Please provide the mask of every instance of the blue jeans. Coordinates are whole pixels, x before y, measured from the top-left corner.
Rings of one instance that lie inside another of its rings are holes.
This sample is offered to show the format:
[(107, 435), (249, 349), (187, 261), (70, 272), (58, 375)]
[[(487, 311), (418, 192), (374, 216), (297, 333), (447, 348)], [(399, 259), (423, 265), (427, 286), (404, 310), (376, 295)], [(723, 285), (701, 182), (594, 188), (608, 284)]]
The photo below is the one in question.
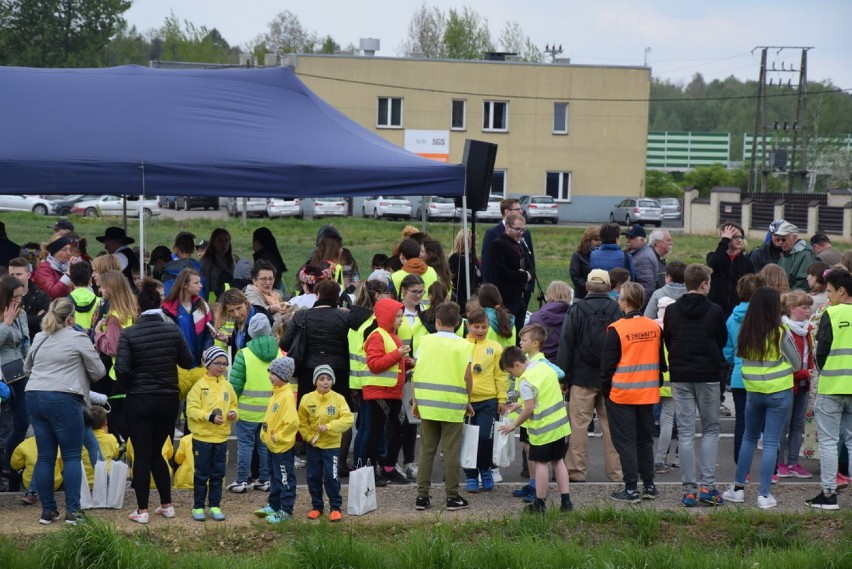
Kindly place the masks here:
[(341, 510), (342, 500), (340, 493), (341, 486), (338, 475), (338, 464), (339, 448), (321, 449), (307, 444), (307, 462), (306, 469), (307, 483), (311, 499), (312, 509), (322, 512), (324, 503), (322, 493), (324, 487), (329, 499), (330, 511)]
[(464, 469), (466, 478), (471, 479), (478, 479), (480, 471), (490, 470), (493, 456), (493, 429), (494, 423), (497, 413), (497, 399), (489, 399), (484, 401), (476, 402), (471, 404), (475, 414), (470, 419), (470, 425), (479, 425), (479, 435), (477, 457), (477, 469)]
[(750, 471), (755, 450), (762, 431), (763, 435), (763, 448), (760, 465), (760, 481), (758, 494), (765, 497), (769, 494), (772, 476), (775, 471), (779, 445), (780, 435), (791, 409), (793, 398), (791, 389), (769, 394), (748, 391), (745, 412), (745, 430), (738, 460), (735, 479), (736, 485), (744, 485), (746, 476)]
[(259, 481), (269, 481), (268, 455), (268, 450), (265, 444), (260, 440), (260, 431), (263, 423), (238, 420), (236, 424), (237, 452), (237, 482), (247, 482), (251, 468), (252, 450), (257, 449), (259, 465)]
[(743, 388), (731, 388), (735, 408), (734, 445), (734, 459), (735, 465), (738, 461), (739, 453), (742, 443), (743, 436), (745, 429), (745, 414), (747, 395), (747, 391)]
[(28, 412), (27, 398), (25, 395), (25, 388), (29, 379), (22, 379), (10, 385), (9, 388), (11, 392), (9, 402), (9, 407), (12, 417), (12, 427), (7, 438), (4, 456), (4, 462), (7, 466), (10, 464), (12, 454), (19, 444), (25, 439), (28, 428), (30, 424), (30, 415)]
[(781, 442), (778, 457), (778, 464), (791, 465), (799, 463), (799, 455), (803, 441), (805, 421), (809, 397), (809, 393), (807, 389), (801, 388), (793, 395), (792, 410), (784, 426), (780, 439)]
[(684, 382), (672, 382), (672, 393), (675, 404), (675, 412), (678, 431), (678, 449), (681, 468), (682, 485), (684, 493), (696, 493), (699, 489), (696, 480), (696, 469), (694, 448), (696, 416), (700, 415), (702, 430), (700, 449), (701, 472), (699, 482), (701, 487), (714, 489), (716, 480), (715, 470), (718, 451), (719, 432), (720, 386), (719, 382), (688, 383)]
[(90, 461), (93, 469), (99, 458), (105, 460), (101, 452), (99, 444), (95, 435), (91, 427), (85, 427), (83, 435), (83, 445), (88, 452)]
[(280, 453), (268, 452), (270, 479), (270, 491), (268, 503), (271, 508), (276, 511), (283, 511), (292, 515), (296, 494), (296, 481), (294, 469), (295, 448)]
[(34, 473), (34, 477), (43, 512), (53, 512), (58, 510), (54, 494), (54, 473), (58, 446), (63, 460), (63, 475), (66, 505), (66, 514), (80, 512), (80, 492), (82, 476), (81, 457), (84, 431), (82, 397), (67, 393), (48, 391), (31, 391), (26, 393), (26, 402), (39, 451)]
[(370, 406), (366, 400), (360, 399), (356, 421), (356, 432), (353, 451), (353, 463), (356, 468), (361, 467), (367, 464), (368, 455), (367, 448), (367, 440), (369, 431), (370, 419)]
[(194, 509), (204, 509), (206, 500), (210, 507), (220, 507), (221, 501), (223, 480), (225, 475), (227, 456), (227, 442), (215, 443), (199, 441), (193, 438), (193, 451), (195, 464), (194, 477)]

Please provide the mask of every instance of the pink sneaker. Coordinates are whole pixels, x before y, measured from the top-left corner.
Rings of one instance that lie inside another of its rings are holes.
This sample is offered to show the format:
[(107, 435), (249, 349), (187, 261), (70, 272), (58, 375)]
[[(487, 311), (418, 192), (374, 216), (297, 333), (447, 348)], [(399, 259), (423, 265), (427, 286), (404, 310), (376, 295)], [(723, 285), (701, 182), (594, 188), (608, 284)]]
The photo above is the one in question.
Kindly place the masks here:
[[(812, 478), (813, 474), (807, 471), (799, 464), (795, 463), (786, 467), (793, 477), (804, 479)], [(779, 465), (779, 477), (781, 471)]]
[(849, 477), (847, 477), (838, 472), (836, 476), (836, 485), (838, 490), (843, 489), (849, 486), (850, 482), (852, 482)]
[(779, 476), (775, 474), (773, 474), (771, 480), (771, 484), (778, 484), (779, 480)]
[(790, 478), (794, 476), (792, 469), (787, 466), (779, 463), (777, 466), (777, 474), (778, 478)]

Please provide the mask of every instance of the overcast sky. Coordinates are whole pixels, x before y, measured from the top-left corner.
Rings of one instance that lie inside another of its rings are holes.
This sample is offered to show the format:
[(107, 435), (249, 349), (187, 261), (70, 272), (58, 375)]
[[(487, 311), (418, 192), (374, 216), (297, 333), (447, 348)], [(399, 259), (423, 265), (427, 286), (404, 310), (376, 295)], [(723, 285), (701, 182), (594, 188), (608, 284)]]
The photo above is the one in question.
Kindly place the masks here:
[[(573, 64), (642, 65), (645, 55), (655, 77), (687, 83), (695, 72), (701, 72), (707, 81), (732, 75), (742, 79), (758, 79), (759, 52), (750, 53), (757, 46), (782, 46), (813, 47), (808, 56), (808, 79), (814, 81), (829, 79), (839, 87), (852, 90), (852, 32), (852, 0), (812, 0), (807, 2), (788, 0), (566, 0), (462, 0), (458, 2), (435, 0), (424, 3), (445, 11), (469, 6), (486, 18), (495, 44), (506, 22), (515, 21), (538, 46), (554, 43), (563, 47), (562, 57), (570, 57)], [(369, 37), (381, 39), (380, 56), (397, 56), (411, 17), (424, 2), (408, 0), (372, 0), (368, 2), (333, 0), (293, 0), (286, 2), (270, 0), (135, 0), (125, 18), (140, 31), (161, 27), (171, 10), (178, 18), (209, 29), (216, 28), (231, 45), (243, 45), (265, 30), (276, 14), (286, 9), (298, 15), (304, 28), (324, 36), (331, 35), (340, 46), (357, 45), (359, 38)], [(799, 69), (800, 50), (770, 51), (770, 62)]]

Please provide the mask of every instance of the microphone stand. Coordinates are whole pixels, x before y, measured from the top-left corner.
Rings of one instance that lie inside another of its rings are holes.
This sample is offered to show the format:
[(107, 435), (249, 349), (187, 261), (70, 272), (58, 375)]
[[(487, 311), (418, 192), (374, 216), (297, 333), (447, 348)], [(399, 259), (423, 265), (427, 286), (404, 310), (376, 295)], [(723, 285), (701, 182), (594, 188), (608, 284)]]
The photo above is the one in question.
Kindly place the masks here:
[(539, 309), (545, 302), (545, 295), (539, 282), (532, 258), (532, 254), (526, 241), (522, 236), (520, 240), (523, 253), (529, 267), (528, 269), (531, 274), (535, 286), (533, 287), (538, 289), (538, 294), (536, 298), (539, 304)]

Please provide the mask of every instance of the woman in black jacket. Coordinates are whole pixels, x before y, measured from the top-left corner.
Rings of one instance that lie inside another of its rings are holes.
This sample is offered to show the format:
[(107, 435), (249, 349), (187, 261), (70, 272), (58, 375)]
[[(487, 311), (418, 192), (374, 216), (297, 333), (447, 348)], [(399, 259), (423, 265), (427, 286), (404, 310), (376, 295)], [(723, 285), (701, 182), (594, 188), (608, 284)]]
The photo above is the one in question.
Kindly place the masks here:
[(585, 298), (586, 294), (586, 282), (590, 269), (590, 257), (591, 251), (601, 245), (600, 230), (599, 226), (591, 226), (586, 228), (583, 234), (576, 250), (572, 255), (570, 259), (569, 272), (571, 279), (574, 284), (576, 298)]
[(752, 261), (743, 253), (745, 246), (744, 230), (735, 223), (726, 223), (721, 231), (721, 238), (716, 249), (707, 255), (707, 264), (713, 271), (708, 298), (722, 308), (725, 318), (731, 315), (734, 308), (739, 302), (736, 287), (739, 278), (746, 274), (756, 273)]
[(187, 370), (193, 366), (194, 358), (178, 326), (165, 319), (160, 305), (161, 299), (157, 281), (144, 279), (138, 299), (140, 315), (136, 323), (122, 331), (119, 341), (115, 365), (116, 379), (116, 392), (126, 394), (124, 410), (127, 433), (134, 447), (133, 484), (137, 499), (137, 510), (130, 515), (130, 520), (147, 524), (150, 481), (152, 474), (162, 503), (154, 512), (169, 518), (175, 515), (171, 499), (171, 483), (169, 469), (160, 451), (166, 438), (172, 439), (179, 406), (178, 366)]

